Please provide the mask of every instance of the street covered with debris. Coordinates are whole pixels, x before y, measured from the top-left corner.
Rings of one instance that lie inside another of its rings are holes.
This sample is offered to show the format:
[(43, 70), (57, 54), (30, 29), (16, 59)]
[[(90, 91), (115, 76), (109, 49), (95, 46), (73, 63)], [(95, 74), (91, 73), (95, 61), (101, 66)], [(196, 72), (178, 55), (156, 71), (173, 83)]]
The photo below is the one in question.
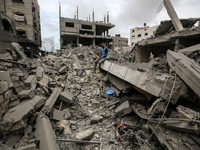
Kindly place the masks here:
[[(179, 19), (170, 1), (164, 0), (164, 4), (167, 10), (171, 20), (162, 21), (155, 31), (154, 35), (149, 38), (141, 40), (132, 47), (128, 48), (122, 48), (107, 47), (109, 51), (105, 52), (106, 58), (101, 64), (98, 71), (94, 70), (94, 62), (101, 57), (106, 42), (108, 43), (113, 38), (98, 37), (93, 39), (92, 44), (79, 46), (79, 39), (85, 42), (88, 34), (76, 39), (78, 47), (68, 43), (72, 37), (68, 38), (63, 31), (63, 42), (60, 50), (52, 52), (45, 52), (39, 49), (35, 52), (29, 52), (22, 46), (20, 42), (16, 42), (11, 32), (15, 28), (9, 32), (0, 29), (0, 33), (6, 38), (0, 40), (0, 150), (112, 150), (200, 150), (200, 114), (200, 18)], [(97, 26), (102, 30), (100, 34), (105, 34), (105, 30), (115, 26), (109, 24), (109, 15), (108, 22), (104, 28), (102, 24), (97, 22)], [(24, 17), (20, 14), (17, 20), (24, 20)], [(5, 14), (0, 14), (0, 19), (5, 18)], [(81, 31), (88, 32), (89, 28)], [(105, 41), (100, 41), (101, 38), (105, 40)], [(89, 24), (84, 26), (88, 28)], [(68, 25), (73, 26), (69, 22)]]

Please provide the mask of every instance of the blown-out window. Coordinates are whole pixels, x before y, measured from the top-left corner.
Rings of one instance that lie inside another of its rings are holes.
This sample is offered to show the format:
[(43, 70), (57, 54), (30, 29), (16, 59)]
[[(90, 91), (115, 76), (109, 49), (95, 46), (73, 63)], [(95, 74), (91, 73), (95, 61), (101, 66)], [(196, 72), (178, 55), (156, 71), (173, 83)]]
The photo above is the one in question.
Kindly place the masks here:
[(21, 36), (26, 37), (26, 32), (23, 30), (17, 30), (17, 36)]
[(65, 26), (66, 24), (66, 27), (74, 27), (74, 23), (66, 22)]
[(14, 2), (23, 2), (23, 0), (11, 0)]
[(138, 34), (138, 37), (141, 37), (141, 34)]
[(8, 20), (4, 19), (2, 21), (3, 30), (10, 31), (11, 26)]

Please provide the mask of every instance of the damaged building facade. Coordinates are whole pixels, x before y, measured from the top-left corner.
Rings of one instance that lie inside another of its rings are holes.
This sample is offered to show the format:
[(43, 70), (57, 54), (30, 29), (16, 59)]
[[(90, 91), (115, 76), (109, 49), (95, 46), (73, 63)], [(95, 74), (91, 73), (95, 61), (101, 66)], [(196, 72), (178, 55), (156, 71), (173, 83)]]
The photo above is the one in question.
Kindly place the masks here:
[(111, 37), (113, 38), (113, 46), (116, 47), (127, 47), (128, 45), (128, 38), (125, 38), (121, 37), (121, 35), (120, 34), (116, 34), (115, 37)]
[(25, 54), (29, 57), (33, 57), (35, 52), (39, 49), (37, 48), (41, 46), (41, 34), (40, 15), (40, 8), (37, 0), (1, 0), (0, 3), (0, 11), (9, 17), (13, 20), (14, 20), (14, 23), (16, 31), (16, 41), (21, 44), (24, 48), (24, 50)]
[(61, 6), (59, 7), (60, 29), (60, 42), (61, 48), (63, 48), (69, 45), (74, 46), (78, 46), (79, 44), (86, 45), (98, 45), (102, 42), (105, 42), (108, 47), (110, 41), (111, 43), (113, 40), (109, 35), (109, 30), (115, 26), (109, 22), (109, 14), (107, 14), (107, 23), (106, 21), (106, 17), (104, 17), (104, 21), (95, 21), (94, 15), (95, 15), (93, 10), (92, 18), (91, 21), (89, 16), (89, 20), (85, 21), (78, 18), (78, 8), (77, 11), (77, 15), (75, 15), (74, 19), (72, 18), (67, 18), (61, 17)]

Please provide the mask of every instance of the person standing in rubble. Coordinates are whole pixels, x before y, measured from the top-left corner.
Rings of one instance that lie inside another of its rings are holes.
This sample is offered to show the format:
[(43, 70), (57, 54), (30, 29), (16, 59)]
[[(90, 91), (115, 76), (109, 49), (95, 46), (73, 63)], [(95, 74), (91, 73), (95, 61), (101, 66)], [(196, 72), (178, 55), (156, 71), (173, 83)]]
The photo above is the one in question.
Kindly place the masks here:
[(96, 69), (98, 63), (99, 64), (99, 68), (97, 72), (100, 72), (101, 64), (102, 63), (106, 60), (108, 56), (108, 52), (109, 52), (107, 48), (105, 47), (105, 43), (101, 43), (101, 47), (102, 47), (101, 51), (99, 55), (99, 59), (98, 57), (97, 61), (95, 61), (94, 66), (94, 70), (90, 72), (95, 73), (96, 73)]

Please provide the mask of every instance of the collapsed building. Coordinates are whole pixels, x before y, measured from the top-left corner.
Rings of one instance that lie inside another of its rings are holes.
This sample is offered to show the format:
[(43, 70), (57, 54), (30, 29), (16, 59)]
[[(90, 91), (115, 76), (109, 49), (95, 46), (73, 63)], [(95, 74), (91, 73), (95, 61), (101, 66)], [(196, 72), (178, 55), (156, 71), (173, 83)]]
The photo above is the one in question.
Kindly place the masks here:
[[(0, 11), (9, 17), (14, 21), (15, 34), (16, 38), (15, 41), (19, 43), (23, 46), (24, 50), (25, 53), (28, 57), (33, 58), (35, 53), (38, 53), (38, 49), (41, 45), (41, 33), (40, 14), (40, 8), (37, 0), (5, 0), (1, 0), (0, 3)], [(12, 25), (11, 24), (6, 26), (8, 27)]]
[[(9, 43), (4, 46), (0, 52), (1, 59), (0, 68), (0, 110), (1, 114), (0, 127), (0, 147), (3, 150), (15, 149), (20, 150), (33, 150), (37, 149), (44, 150), (64, 150), (91, 149), (104, 150), (118, 149), (122, 150), (143, 149), (192, 149), (196, 150), (200, 149), (199, 139), (200, 129), (199, 113), (200, 99), (200, 62), (199, 27), (194, 26), (199, 20), (198, 18), (181, 20), (184, 29), (178, 30), (173, 21), (168, 21), (162, 22), (158, 29), (155, 36), (137, 43), (135, 49), (125, 53), (121, 51), (109, 50), (109, 59), (101, 65), (102, 72), (95, 74), (90, 73), (94, 62), (98, 56), (101, 48), (96, 46), (86, 47), (68, 48), (60, 50), (37, 59), (28, 59), (24, 54), (23, 48), (17, 43)], [(106, 93), (111, 89), (115, 92), (111, 94)], [(119, 133), (119, 127), (123, 127)], [(117, 126), (121, 124), (125, 126)]]

